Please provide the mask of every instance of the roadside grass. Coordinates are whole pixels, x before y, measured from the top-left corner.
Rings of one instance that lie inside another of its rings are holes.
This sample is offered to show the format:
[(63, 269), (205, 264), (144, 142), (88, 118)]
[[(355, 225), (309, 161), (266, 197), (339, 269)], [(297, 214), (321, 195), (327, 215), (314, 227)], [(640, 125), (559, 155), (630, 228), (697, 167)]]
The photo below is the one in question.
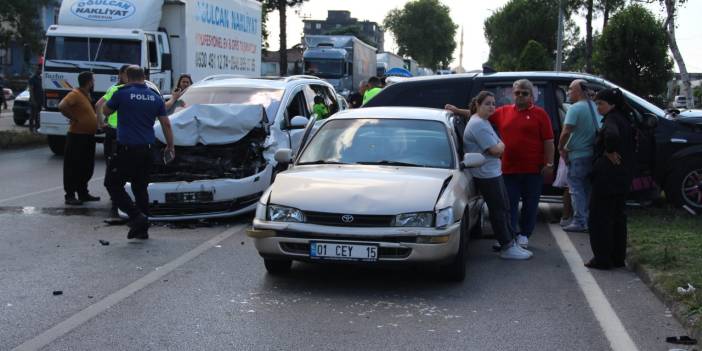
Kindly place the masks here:
[[(629, 243), (630, 251), (629, 258), (634, 264), (639, 264), (650, 272), (651, 283), (658, 288), (665, 294), (667, 299), (682, 309), (682, 315), (698, 333), (702, 330), (702, 216), (693, 216), (682, 210), (667, 208), (630, 209), (628, 220)], [(687, 295), (678, 293), (677, 287), (687, 287), (689, 282), (697, 289), (695, 293)]]
[(7, 131), (0, 131), (0, 150), (18, 148), (31, 146), (46, 145), (47, 143), (47, 139), (45, 135), (33, 134), (26, 131), (16, 131), (11, 130)]

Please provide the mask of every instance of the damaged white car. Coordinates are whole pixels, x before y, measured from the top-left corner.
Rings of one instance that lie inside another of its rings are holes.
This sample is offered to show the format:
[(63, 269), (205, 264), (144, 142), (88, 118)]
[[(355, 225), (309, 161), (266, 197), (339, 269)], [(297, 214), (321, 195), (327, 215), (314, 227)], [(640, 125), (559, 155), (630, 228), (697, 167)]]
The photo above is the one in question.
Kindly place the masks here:
[[(264, 79), (219, 77), (211, 77), (190, 87), (176, 103), (177, 108), (169, 118), (173, 128), (176, 157), (170, 162), (164, 162), (161, 151), (165, 144), (160, 125), (155, 125), (156, 135), (159, 140), (154, 150), (155, 161), (150, 174), (149, 195), (149, 220), (181, 220), (228, 217), (255, 210), (256, 203), (275, 175), (282, 168), (276, 166), (273, 153), (280, 148), (296, 149), (306, 126), (318, 116), (312, 114), (315, 96), (322, 96), (333, 114), (340, 109), (333, 88), (326, 82), (308, 77), (291, 77), (284, 79)], [(131, 193), (128, 183), (127, 190)]]
[[(438, 266), (448, 280), (462, 280), (465, 275), (466, 247), (470, 234), (480, 230), (482, 199), (477, 193), (470, 174), (463, 168), (481, 165), (485, 158), (479, 154), (459, 155), (452, 118), (446, 111), (423, 108), (365, 108), (338, 113), (324, 122), (303, 148), (290, 169), (279, 174), (259, 201), (252, 229), (246, 232), (255, 239), (255, 245), (269, 273), (277, 274), (289, 271), (293, 260), (319, 262), (338, 261), (368, 264), (389, 263), (418, 263)], [(279, 149), (275, 156), (280, 163), (292, 162), (291, 150)]]

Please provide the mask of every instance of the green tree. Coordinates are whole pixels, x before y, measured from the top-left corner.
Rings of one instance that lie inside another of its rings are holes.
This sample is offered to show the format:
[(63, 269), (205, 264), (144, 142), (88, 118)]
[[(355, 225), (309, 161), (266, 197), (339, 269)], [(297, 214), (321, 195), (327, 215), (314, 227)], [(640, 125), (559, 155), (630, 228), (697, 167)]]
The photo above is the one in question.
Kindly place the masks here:
[[(499, 70), (511, 70), (518, 69), (520, 55), (531, 40), (543, 45), (552, 63), (555, 58), (559, 0), (510, 0), (506, 5), (496, 11), (484, 21), (484, 31), (486, 39), (490, 47), (489, 64)], [(574, 35), (576, 26), (568, 18), (565, 29), (564, 47), (568, 47)], [(566, 15), (571, 12), (571, 2), (566, 2)]]
[(543, 45), (536, 41), (530, 40), (522, 51), (519, 58), (518, 69), (525, 71), (529, 70), (532, 71), (541, 71), (550, 70), (552, 63), (552, 59)]
[(268, 15), (276, 8), (271, 8), (269, 1), (261, 0), (256, 0), (262, 4), (261, 21), (262, 45), (262, 50), (268, 50), (269, 46), (269, 42), (268, 41), (269, 37), (269, 33), (268, 29), (267, 24)]
[(15, 41), (26, 44), (33, 54), (41, 52), (44, 33), (41, 26), (40, 15), (42, 7), (56, 2), (53, 0), (3, 0), (2, 10), (0, 12), (0, 47), (7, 47), (10, 41)]
[(665, 91), (667, 82), (672, 78), (672, 70), (673, 64), (667, 53), (668, 47), (668, 40), (665, 32), (661, 30), (663, 23), (655, 18), (652, 13), (640, 5), (631, 5), (612, 17), (597, 44), (594, 60), (599, 70), (604, 77), (628, 89), (641, 96), (658, 95)]
[(392, 9), (385, 18), (384, 26), (393, 33), (398, 47), (398, 55), (411, 57), (417, 61), (420, 65), (434, 69), (448, 66), (452, 60), (452, 55), (456, 47), (455, 37), (457, 26), (452, 20), (449, 13), (449, 8), (436, 0), (416, 0), (408, 2), (402, 9)]
[[(307, 0), (257, 0), (262, 3), (263, 13), (262, 15), (267, 15), (265, 11), (271, 12), (274, 10), (278, 10), (279, 15), (280, 33), (279, 37), (280, 43), (279, 55), (280, 57), (279, 62), (281, 75), (285, 75), (287, 71), (287, 32), (286, 28), (287, 24), (287, 20), (286, 13), (287, 7), (292, 7), (300, 5)], [(267, 29), (263, 37), (264, 43), (267, 43), (268, 36)], [(264, 22), (262, 26), (266, 26)]]

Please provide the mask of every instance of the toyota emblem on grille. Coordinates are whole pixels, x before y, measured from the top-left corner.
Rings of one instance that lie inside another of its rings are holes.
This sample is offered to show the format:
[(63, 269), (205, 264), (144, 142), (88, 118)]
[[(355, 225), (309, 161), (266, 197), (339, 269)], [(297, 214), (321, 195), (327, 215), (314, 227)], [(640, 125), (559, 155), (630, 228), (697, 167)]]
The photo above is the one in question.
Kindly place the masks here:
[(342, 222), (346, 223), (350, 223), (354, 221), (354, 217), (351, 215), (343, 215), (341, 218)]

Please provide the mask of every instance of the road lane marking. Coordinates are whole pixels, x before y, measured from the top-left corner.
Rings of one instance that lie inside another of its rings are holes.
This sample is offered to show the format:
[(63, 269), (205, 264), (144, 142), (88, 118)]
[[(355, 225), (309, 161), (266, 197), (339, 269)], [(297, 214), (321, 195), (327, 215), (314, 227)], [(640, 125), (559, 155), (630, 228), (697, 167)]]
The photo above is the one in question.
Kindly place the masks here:
[[(547, 224), (548, 228), (565, 258), (580, 288), (583, 292), (588, 303), (610, 344), (613, 351), (637, 351), (638, 348), (614, 310), (592, 274), (584, 265), (584, 261), (580, 255), (565, 231), (563, 231), (559, 224)], [(546, 207), (551, 210), (552, 206), (546, 203)]]
[(102, 313), (151, 284), (159, 280), (166, 275), (200, 255), (244, 228), (246, 224), (242, 224), (231, 228), (223, 232), (188, 252), (137, 280), (125, 287), (111, 294), (99, 301), (91, 305), (33, 338), (14, 348), (13, 351), (38, 350), (48, 345), (55, 340), (67, 334), (98, 315)]
[[(0, 203), (2, 203), (7, 202), (32, 196), (52, 192), (54, 191), (63, 189), (63, 186), (58, 186), (51, 188), (42, 190), (30, 193), (25, 194), (12, 197), (3, 199), (0, 199)], [(89, 183), (95, 181), (103, 180), (104, 176), (102, 177), (92, 178), (89, 182)]]

